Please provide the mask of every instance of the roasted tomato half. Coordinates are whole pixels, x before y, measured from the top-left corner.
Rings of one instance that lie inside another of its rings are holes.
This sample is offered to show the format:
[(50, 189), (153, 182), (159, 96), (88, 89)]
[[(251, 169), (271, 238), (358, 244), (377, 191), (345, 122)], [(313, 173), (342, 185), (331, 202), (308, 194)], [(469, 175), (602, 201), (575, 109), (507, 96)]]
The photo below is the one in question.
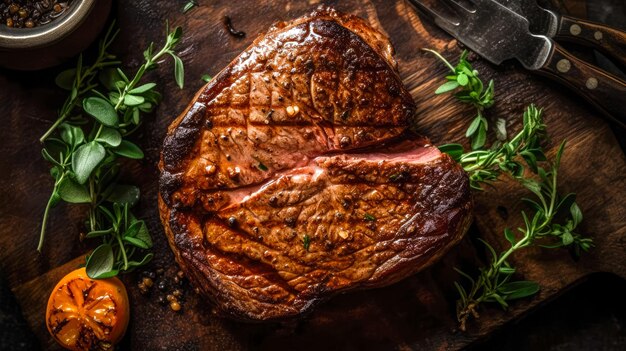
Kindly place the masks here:
[(110, 349), (121, 340), (127, 328), (129, 320), (129, 301), (125, 287), (119, 279), (113, 278), (95, 280), (88, 277), (84, 268), (80, 268), (71, 272), (61, 279), (52, 292), (47, 304), (46, 321), (47, 328), (56, 341), (65, 348), (72, 350), (105, 350)]

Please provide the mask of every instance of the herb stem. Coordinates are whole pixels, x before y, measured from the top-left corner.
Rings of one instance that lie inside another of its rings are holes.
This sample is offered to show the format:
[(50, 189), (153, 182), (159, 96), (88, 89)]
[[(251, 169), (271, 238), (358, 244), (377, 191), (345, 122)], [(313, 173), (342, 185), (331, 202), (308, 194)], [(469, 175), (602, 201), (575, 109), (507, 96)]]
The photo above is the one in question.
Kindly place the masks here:
[(127, 270), (128, 268), (128, 260), (123, 242), (122, 241), (119, 231), (116, 231), (116, 237), (120, 247), (120, 251), (121, 251), (124, 264), (123, 269), (123, 270)]
[(40, 232), (40, 236), (37, 248), (38, 253), (39, 252), (40, 254), (42, 250), (45, 237), (46, 226), (49, 215), (49, 211), (52, 206), (53, 200), (54, 202), (56, 188), (55, 188), (52, 195), (48, 198), (47, 204), (45, 208)]

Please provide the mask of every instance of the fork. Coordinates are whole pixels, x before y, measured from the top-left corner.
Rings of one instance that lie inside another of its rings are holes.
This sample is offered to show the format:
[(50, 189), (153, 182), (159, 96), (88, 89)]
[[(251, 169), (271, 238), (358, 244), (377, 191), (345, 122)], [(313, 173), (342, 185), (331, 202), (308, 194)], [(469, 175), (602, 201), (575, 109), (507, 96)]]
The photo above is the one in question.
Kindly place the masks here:
[(497, 65), (508, 59), (515, 58), (527, 69), (564, 84), (591, 103), (605, 115), (623, 127), (626, 127), (626, 108), (622, 107), (622, 102), (626, 97), (626, 82), (595, 66), (580, 60), (546, 36), (530, 34), (528, 20), (493, 0), (467, 0), (472, 3), (473, 9), (455, 0), (440, 0), (454, 13), (456, 18), (449, 18), (433, 10), (421, 0), (408, 0), (415, 6), (435, 21), (437, 25), (484, 58)]

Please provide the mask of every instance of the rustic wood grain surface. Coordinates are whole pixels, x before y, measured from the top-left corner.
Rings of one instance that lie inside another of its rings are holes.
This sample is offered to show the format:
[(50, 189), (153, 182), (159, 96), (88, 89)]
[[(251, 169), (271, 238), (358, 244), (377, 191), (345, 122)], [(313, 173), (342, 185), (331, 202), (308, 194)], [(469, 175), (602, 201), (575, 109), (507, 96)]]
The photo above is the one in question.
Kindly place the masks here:
[[(513, 182), (503, 181), (493, 190), (476, 195), (476, 224), (473, 232), (434, 266), (391, 287), (339, 296), (301, 320), (280, 324), (242, 324), (213, 317), (210, 305), (186, 288), (184, 309), (177, 314), (157, 303), (156, 292), (144, 297), (137, 288), (138, 273), (124, 276), (132, 301), (132, 321), (122, 349), (242, 350), (247, 349), (456, 349), (465, 346), (562, 293), (593, 272), (611, 272), (626, 279), (626, 210), (622, 203), (626, 195), (626, 160), (611, 130), (596, 111), (559, 86), (524, 71), (518, 64), (507, 63), (497, 68), (480, 60), (474, 64), (484, 78), (495, 78), (498, 102), (489, 115), (505, 117), (510, 131), (518, 130), (525, 105), (532, 101), (543, 108), (551, 137), (551, 155), (561, 139), (569, 140), (562, 164), (561, 191), (578, 191), (578, 201), (586, 217), (581, 230), (594, 238), (597, 247), (577, 262), (566, 251), (530, 249), (515, 255), (512, 262), (526, 279), (537, 280), (543, 288), (537, 296), (514, 303), (507, 312), (489, 306), (480, 310), (482, 316), (463, 333), (456, 330), (452, 282), (457, 278), (453, 266), (472, 267), (485, 258), (485, 251), (475, 242), (476, 232), (501, 249), (507, 245), (501, 234), (504, 226), (517, 227), (521, 222), (519, 200), (525, 191)], [(82, 262), (82, 256), (96, 243), (78, 241), (85, 209), (61, 205), (53, 210), (43, 255), (35, 252), (41, 217), (52, 183), (37, 140), (53, 121), (65, 94), (54, 87), (53, 78), (59, 68), (36, 73), (0, 71), (0, 117), (4, 123), (0, 131), (0, 179), (3, 194), (0, 198), (0, 267), (22, 307), (24, 315), (45, 348), (56, 348), (44, 327), (45, 302), (50, 291), (59, 278)], [(151, 74), (150, 79), (157, 81), (165, 99), (154, 115), (148, 118), (136, 141), (145, 147), (146, 159), (129, 163), (125, 179), (140, 186), (143, 194), (138, 211), (147, 221), (155, 240), (155, 259), (150, 268), (165, 267), (165, 277), (173, 278), (177, 270), (160, 225), (156, 206), (158, 153), (167, 126), (186, 105), (200, 86), (203, 73), (214, 75), (275, 21), (291, 19), (310, 11), (322, 1), (200, 1), (200, 6), (184, 14), (180, 11), (186, 1), (159, 0), (155, 1), (125, 1), (117, 5), (116, 17), (122, 32), (115, 49), (131, 71), (141, 63), (141, 51), (151, 41), (162, 41), (165, 19), (184, 28), (184, 38), (179, 47), (186, 70), (186, 87), (180, 91), (175, 85), (170, 62)], [(401, 76), (418, 104), (418, 128), (436, 143), (461, 142), (473, 110), (446, 96), (433, 96), (446, 68), (419, 49), (427, 46), (454, 58), (461, 53), (457, 43), (419, 15), (403, 0), (340, 0), (324, 2), (367, 19), (371, 25), (389, 35), (395, 47)], [(222, 21), (225, 15), (231, 16), (234, 26), (248, 34), (244, 39), (229, 35)]]

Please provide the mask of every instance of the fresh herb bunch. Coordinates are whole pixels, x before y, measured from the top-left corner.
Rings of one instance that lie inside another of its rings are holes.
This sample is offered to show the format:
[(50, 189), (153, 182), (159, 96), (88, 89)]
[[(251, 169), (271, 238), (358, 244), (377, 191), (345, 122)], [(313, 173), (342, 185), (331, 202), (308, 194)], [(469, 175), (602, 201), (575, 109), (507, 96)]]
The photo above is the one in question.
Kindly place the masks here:
[(89, 205), (86, 238), (100, 237), (103, 243), (86, 258), (86, 273), (92, 278), (105, 278), (129, 271), (150, 261), (153, 254), (145, 251), (151, 248), (152, 242), (146, 223), (136, 218), (130, 210), (138, 201), (140, 194), (139, 187), (118, 183), (121, 158), (140, 159), (144, 157), (143, 151), (135, 144), (126, 138), (141, 126), (143, 114), (151, 112), (161, 99), (161, 95), (155, 90), (156, 84), (151, 82), (140, 84), (145, 73), (156, 68), (160, 59), (167, 55), (173, 57), (175, 81), (182, 88), (184, 81), (184, 70), (182, 60), (172, 51), (181, 38), (182, 30), (178, 27), (171, 31), (166, 25), (166, 40), (162, 48), (155, 52), (153, 43), (143, 52), (144, 62), (130, 80), (120, 67), (121, 63), (108, 50), (118, 33), (112, 24), (99, 45), (98, 55), (93, 64), (85, 66), (81, 55), (75, 68), (62, 72), (56, 79), (57, 84), (71, 92), (59, 112), (59, 117), (52, 126), (40, 139), (44, 144), (43, 157), (52, 164), (51, 174), (55, 180), (51, 195), (46, 206), (42, 222), (38, 251), (42, 251), (50, 209), (61, 200), (70, 203)]
[[(477, 114), (471, 123), (466, 133), (466, 137), (470, 138), (471, 142), (471, 149), (476, 150), (481, 148), (486, 144), (488, 126), (488, 122), (484, 115), (484, 111), (492, 106), (494, 102), (494, 83), (491, 79), (486, 88), (481, 80), (478, 76), (478, 71), (472, 68), (471, 64), (467, 61), (468, 51), (463, 51), (456, 66), (452, 66), (442, 55), (433, 50), (427, 49), (422, 49), (434, 54), (438, 58), (451, 70), (452, 74), (445, 77), (448, 80), (436, 90), (434, 94), (441, 94), (450, 92), (462, 88), (454, 94), (456, 98), (463, 102), (471, 104), (476, 108)], [(499, 141), (506, 139), (506, 132), (504, 120), (498, 120), (496, 129)]]
[[(461, 330), (465, 330), (467, 320), (471, 317), (479, 317), (476, 308), (483, 302), (494, 302), (506, 309), (509, 301), (533, 295), (539, 291), (539, 284), (533, 281), (514, 280), (513, 276), (517, 270), (506, 261), (511, 254), (540, 240), (540, 246), (547, 248), (572, 247), (575, 254), (579, 255), (581, 251), (588, 251), (593, 245), (592, 240), (575, 232), (576, 228), (582, 220), (582, 213), (575, 200), (575, 194), (571, 193), (562, 198), (557, 191), (557, 177), (561, 157), (565, 147), (565, 141), (560, 146), (553, 164), (548, 162), (548, 168), (542, 168), (533, 158), (525, 159), (528, 166), (536, 169), (539, 180), (523, 176), (518, 173), (521, 165), (503, 170), (513, 177), (519, 180), (524, 187), (532, 192), (535, 199), (522, 198), (535, 212), (531, 217), (523, 210), (521, 214), (524, 221), (524, 227), (518, 228), (520, 234), (516, 236), (514, 232), (507, 227), (504, 231), (504, 236), (511, 246), (499, 255), (490, 244), (483, 240), (479, 239), (487, 248), (491, 256), (491, 260), (488, 266), (479, 268), (478, 278), (473, 278), (468, 274), (457, 269), (455, 270), (470, 282), (470, 287), (467, 291), (459, 282), (454, 282), (461, 298), (457, 302), (457, 315)], [(493, 164), (503, 168), (515, 161), (507, 161), (505, 156), (497, 163), (485, 163), (486, 171), (491, 175), (499, 171), (494, 171)], [(472, 164), (466, 161), (463, 165), (471, 172), (482, 170), (480, 163)], [(562, 219), (562, 224), (556, 223), (557, 215)], [(526, 128), (518, 136), (527, 133)], [(500, 152), (494, 151), (493, 156)], [(466, 155), (461, 155), (460, 160)]]
[[(522, 198), (533, 210), (531, 217), (523, 210), (521, 214), (524, 221), (524, 227), (518, 229), (517, 236), (510, 228), (504, 229), (504, 236), (511, 245), (507, 250), (498, 254), (491, 244), (479, 239), (485, 245), (491, 256), (491, 260), (487, 266), (479, 268), (476, 279), (461, 270), (456, 269), (470, 284), (469, 288), (458, 282), (454, 283), (460, 297), (457, 303), (457, 316), (461, 330), (465, 330), (468, 319), (472, 317), (478, 318), (477, 308), (482, 303), (496, 303), (507, 309), (509, 301), (533, 295), (541, 289), (537, 282), (514, 279), (516, 270), (507, 260), (514, 252), (534, 244), (546, 248), (569, 247), (577, 256), (593, 247), (592, 240), (574, 232), (584, 216), (575, 201), (576, 195), (571, 193), (561, 198), (557, 191), (557, 177), (561, 159), (565, 146), (564, 141), (558, 150), (554, 162), (549, 162), (541, 145), (542, 141), (547, 140), (546, 127), (542, 117), (542, 110), (531, 104), (523, 114), (523, 129), (509, 141), (503, 140), (493, 145), (491, 150), (476, 150), (465, 153), (461, 144), (450, 144), (439, 146), (440, 150), (447, 153), (460, 163), (469, 176), (471, 188), (483, 191), (485, 185), (497, 181), (504, 173), (519, 182), (534, 195), (534, 199)], [(481, 82), (478, 91), (472, 87), (464, 89), (463, 93), (468, 93), (477, 100), (472, 102), (480, 112), (477, 118), (481, 118), (481, 101), (488, 102), (483, 108), (493, 105), (493, 83), (490, 81), (487, 100), (480, 100)], [(465, 51), (461, 56), (461, 60), (455, 69), (438, 53), (431, 51), (446, 63), (459, 76), (461, 72), (475, 72), (467, 62)], [(438, 89), (437, 93), (451, 91), (462, 85), (466, 80), (453, 82), (452, 76), (447, 76), (450, 81)], [(474, 136), (475, 124), (483, 125), (475, 119), (467, 133)], [(468, 102), (467, 95), (454, 94), (463, 102)], [(475, 144), (473, 138), (472, 149), (478, 148)]]

